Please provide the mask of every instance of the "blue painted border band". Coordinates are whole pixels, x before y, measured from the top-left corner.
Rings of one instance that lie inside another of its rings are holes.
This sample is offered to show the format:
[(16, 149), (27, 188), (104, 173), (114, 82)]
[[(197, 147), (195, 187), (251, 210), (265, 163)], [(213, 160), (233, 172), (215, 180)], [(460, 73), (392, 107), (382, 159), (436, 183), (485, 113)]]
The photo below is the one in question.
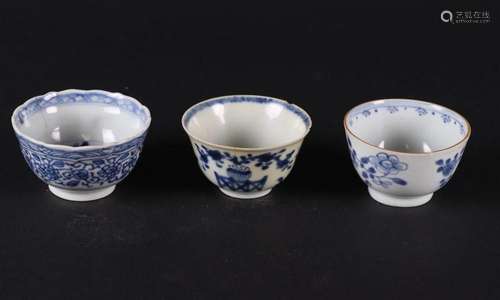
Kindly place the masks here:
[(127, 111), (139, 117), (146, 124), (150, 116), (149, 112), (136, 100), (127, 96), (117, 93), (110, 93), (102, 91), (76, 91), (62, 92), (58, 93), (56, 92), (50, 93), (30, 99), (28, 103), (23, 104), (16, 114), (15, 119), (19, 124), (23, 124), (24, 120), (30, 116), (50, 106), (80, 103), (93, 103), (104, 104), (118, 107)]
[(227, 96), (211, 99), (197, 104), (192, 107), (187, 111), (183, 120), (183, 124), (186, 128), (190, 120), (193, 116), (199, 112), (216, 104), (239, 103), (243, 103), (245, 102), (263, 104), (274, 103), (282, 106), (288, 110), (301, 118), (307, 128), (311, 126), (311, 122), (310, 118), (303, 110), (296, 106), (285, 101), (269, 97), (263, 96), (248, 96)]
[(375, 103), (371, 102), (360, 105), (349, 112), (347, 120), (348, 119), (349, 126), (352, 126), (355, 121), (360, 117), (363, 116), (367, 118), (372, 114), (384, 110), (389, 111), (391, 114), (410, 109), (414, 111), (418, 116), (435, 115), (441, 118), (444, 124), (452, 124), (458, 126), (461, 135), (466, 135), (467, 133), (468, 127), (466, 127), (466, 121), (463, 117), (448, 109), (442, 106), (418, 100), (409, 100), (404, 99), (400, 100), (394, 99), (385, 99), (380, 103)]

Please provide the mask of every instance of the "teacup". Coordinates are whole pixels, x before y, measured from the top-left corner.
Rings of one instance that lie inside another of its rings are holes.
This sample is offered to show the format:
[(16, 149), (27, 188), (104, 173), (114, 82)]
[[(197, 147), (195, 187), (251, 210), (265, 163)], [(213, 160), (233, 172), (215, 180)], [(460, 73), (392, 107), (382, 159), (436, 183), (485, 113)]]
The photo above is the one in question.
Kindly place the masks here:
[(465, 147), (471, 133), (471, 129), (467, 120), (459, 114), (445, 107), (424, 101), (404, 99), (383, 99), (364, 103), (353, 108), (345, 115), (344, 124), (350, 154), (355, 168), (361, 178), (368, 186), (369, 194), (377, 201), (386, 205), (402, 207), (410, 207), (422, 205), (430, 200), (434, 192), (441, 188), (450, 180), (458, 165), (463, 155)]
[(200, 167), (207, 178), (225, 194), (231, 197), (243, 199), (250, 199), (264, 196), (270, 192), (272, 188), (285, 179), (290, 172), (296, 160), (303, 140), (311, 128), (311, 119), (304, 110), (295, 105), (279, 99), (264, 96), (244, 95), (234, 95), (209, 99), (199, 103), (188, 109), (182, 117), (182, 125), (189, 137)]
[(29, 166), (38, 177), (48, 185), (51, 192), (64, 199), (78, 201), (95, 200), (106, 196), (114, 190), (116, 184), (125, 178), (134, 167), (138, 159), (151, 119), (149, 110), (135, 99), (121, 94), (97, 90), (66, 90), (59, 92), (51, 92), (30, 99), (15, 109), (11, 121), (20, 145), (22, 153)]

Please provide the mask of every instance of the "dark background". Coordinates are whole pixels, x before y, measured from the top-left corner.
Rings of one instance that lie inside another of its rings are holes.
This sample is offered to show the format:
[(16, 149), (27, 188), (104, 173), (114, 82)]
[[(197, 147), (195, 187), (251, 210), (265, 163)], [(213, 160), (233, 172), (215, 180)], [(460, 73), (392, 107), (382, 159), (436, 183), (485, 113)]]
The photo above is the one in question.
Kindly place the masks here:
[[(0, 295), (2, 299), (27, 297), (54, 298), (239, 298), (306, 299), (313, 298), (498, 299), (500, 295), (500, 218), (497, 191), (499, 183), (499, 34), (500, 10), (492, 6), (396, 7), (347, 7), (259, 3), (205, 3), (165, 4), (141, 2), (85, 1), (60, 3), (19, 1), (0, 4), (0, 136), (2, 143), (0, 222)], [(13, 109), (31, 96), (69, 88), (100, 89), (121, 92), (137, 98), (151, 109), (153, 120), (142, 156), (135, 170), (108, 198), (89, 203), (68, 202), (53, 196), (28, 168), (21, 155), (9, 121)], [(385, 207), (372, 200), (353, 169), (347, 153), (342, 124), (343, 113), (360, 102), (385, 97), (417, 98), (439, 103), (462, 113), (472, 124), (472, 136), (463, 159), (453, 179), (424, 206), (408, 209)], [(201, 174), (179, 119), (190, 105), (207, 98), (237, 93), (261, 94), (286, 99), (304, 108), (312, 116), (313, 124), (291, 176), (267, 197), (252, 201), (239, 201), (225, 197)], [(439, 17), (442, 9), (490, 11), (491, 24), (444, 24)]]

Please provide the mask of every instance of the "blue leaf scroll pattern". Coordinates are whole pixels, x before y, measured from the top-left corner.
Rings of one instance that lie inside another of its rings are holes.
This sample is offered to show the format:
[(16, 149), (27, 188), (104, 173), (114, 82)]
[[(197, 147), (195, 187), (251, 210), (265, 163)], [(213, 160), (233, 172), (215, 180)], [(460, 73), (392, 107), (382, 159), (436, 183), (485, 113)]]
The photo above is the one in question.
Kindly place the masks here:
[(134, 167), (139, 157), (146, 134), (146, 133), (126, 143), (118, 145), (95, 150), (69, 151), (48, 148), (31, 142), (20, 136), (18, 138), (22, 153), (29, 166), (39, 178), (48, 184), (65, 188), (72, 188), (76, 189), (83, 188), (99, 188), (115, 184), (125, 178)]
[(441, 173), (443, 177), (440, 181), (440, 187), (442, 187), (447, 184), (454, 172), (463, 155), (464, 150), (463, 148), (460, 152), (455, 154), (452, 158), (442, 159), (437, 160), (435, 163), (438, 167), (436, 171), (437, 173)]
[(254, 162), (255, 166), (259, 167), (263, 170), (267, 170), (273, 163), (276, 163), (276, 168), (282, 171), (288, 170), (293, 167), (295, 150), (293, 150), (285, 154), (286, 149), (282, 149), (277, 152), (268, 152), (257, 155), (250, 154), (239, 156), (232, 155), (228, 152), (223, 152), (218, 150), (210, 149), (203, 145), (194, 144), (199, 158), (200, 166), (204, 170), (209, 169), (209, 159), (213, 160), (217, 167), (221, 168), (224, 166), (224, 162), (228, 162), (234, 165), (245, 165)]
[(379, 152), (378, 154), (359, 158), (355, 150), (353, 149), (352, 144), (349, 138), (347, 138), (350, 154), (353, 164), (365, 183), (369, 186), (373, 185), (378, 185), (387, 188), (394, 184), (405, 186), (407, 182), (399, 177), (395, 177), (399, 172), (408, 170), (408, 163), (401, 162), (397, 156), (392, 154), (388, 154), (384, 152)]
[(296, 151), (292, 150), (288, 152), (286, 148), (280, 150), (276, 152), (268, 152), (256, 155), (250, 154), (237, 156), (226, 151), (222, 151), (215, 149), (211, 149), (205, 146), (194, 143), (195, 149), (200, 167), (204, 172), (210, 169), (210, 160), (214, 162), (216, 168), (223, 169), (227, 165), (226, 171), (227, 177), (220, 174), (214, 170), (214, 173), (219, 187), (229, 189), (235, 191), (259, 191), (263, 189), (268, 177), (266, 176), (256, 181), (250, 181), (251, 171), (248, 166), (253, 165), (264, 171), (268, 169), (274, 164), (277, 169), (283, 172), (291, 169), (294, 163)]

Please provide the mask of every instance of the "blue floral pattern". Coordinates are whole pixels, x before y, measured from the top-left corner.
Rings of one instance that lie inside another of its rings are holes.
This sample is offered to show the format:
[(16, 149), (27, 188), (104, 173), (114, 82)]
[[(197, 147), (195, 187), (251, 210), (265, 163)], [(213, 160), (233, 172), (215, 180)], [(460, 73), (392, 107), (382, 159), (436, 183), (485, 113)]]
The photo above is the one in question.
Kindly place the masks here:
[(443, 177), (440, 181), (440, 187), (442, 187), (447, 184), (454, 172), (463, 155), (464, 150), (463, 148), (460, 152), (455, 154), (452, 158), (442, 159), (437, 160), (435, 163), (437, 165), (437, 169), (436, 171), (437, 173), (441, 173)]
[[(76, 144), (71, 148), (56, 148), (40, 144), (27, 139), (20, 133), (16, 133), (19, 142), (22, 154), (29, 166), (40, 179), (49, 185), (69, 189), (90, 189), (103, 188), (117, 183), (126, 177), (133, 168), (138, 160), (147, 131), (127, 142), (108, 146), (87, 148), (82, 146), (89, 146), (87, 141)], [(150, 114), (147, 108), (133, 98), (117, 93), (95, 90), (90, 91), (78, 90), (69, 90), (60, 92), (51, 92), (44, 95), (32, 98), (16, 110), (13, 119), (16, 125), (23, 125), (29, 117), (35, 113), (53, 106), (77, 103), (93, 103), (109, 105), (131, 113), (148, 125), (150, 121)]]
[(222, 168), (225, 162), (231, 163), (234, 165), (247, 165), (254, 162), (256, 166), (264, 170), (268, 169), (274, 162), (276, 164), (276, 168), (282, 171), (289, 170), (293, 167), (295, 150), (293, 150), (285, 154), (286, 148), (276, 152), (268, 152), (257, 155), (250, 154), (239, 156), (232, 155), (228, 152), (211, 149), (203, 145), (199, 145), (195, 143), (195, 148), (198, 155), (200, 166), (202, 170), (206, 170), (210, 168), (208, 163), (210, 159), (214, 161), (217, 167)]
[(354, 166), (364, 181), (368, 186), (377, 185), (387, 188), (393, 184), (402, 185), (402, 186), (407, 185), (407, 182), (403, 179), (396, 177), (399, 173), (408, 169), (408, 164), (400, 161), (396, 155), (380, 152), (375, 155), (372, 155), (363, 157), (359, 157), (355, 150), (353, 149), (352, 144), (349, 138), (347, 138), (351, 158)]
[(399, 111), (398, 107), (394, 106), (387, 106), (386, 109), (387, 109), (390, 114), (391, 112), (391, 114)]
[[(215, 169), (213, 170), (217, 183), (219, 187), (229, 189), (233, 191), (241, 191), (245, 192), (258, 191), (262, 190), (269, 176), (265, 175), (259, 179), (254, 181), (250, 180), (252, 174), (250, 166), (259, 167), (263, 172), (273, 166), (282, 172), (292, 169), (295, 160), (296, 150), (289, 151), (285, 148), (275, 152), (267, 152), (256, 155), (250, 153), (245, 155), (235, 155), (228, 152), (209, 148), (204, 145), (193, 143), (200, 167), (205, 173), (211, 170), (210, 161), (213, 161)], [(220, 175), (225, 172), (227, 176)]]
[(33, 143), (26, 139), (18, 135), (18, 138), (22, 153), (29, 166), (37, 176), (47, 184), (63, 188), (84, 189), (89, 189), (100, 188), (116, 184), (128, 175), (135, 165), (139, 157), (146, 134), (146, 131), (143, 135), (126, 143), (97, 150), (68, 151), (51, 149), (41, 145)]
[(442, 119), (444, 124), (451, 122), (451, 116), (447, 114), (444, 114), (444, 112), (441, 116)]
[(419, 116), (422, 116), (427, 114), (428, 113), (426, 109), (421, 107), (416, 107), (415, 110)]

